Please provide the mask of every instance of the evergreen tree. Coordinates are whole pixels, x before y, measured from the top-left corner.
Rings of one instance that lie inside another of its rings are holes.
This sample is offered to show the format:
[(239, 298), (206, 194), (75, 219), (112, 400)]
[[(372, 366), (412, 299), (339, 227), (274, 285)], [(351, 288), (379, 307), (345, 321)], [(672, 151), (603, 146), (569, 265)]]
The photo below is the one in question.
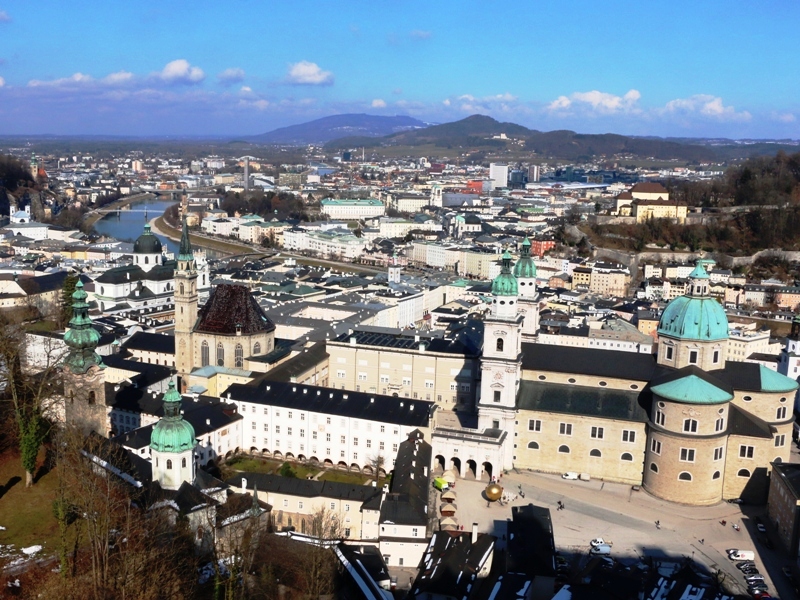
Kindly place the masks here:
[(66, 278), (62, 289), (61, 306), (60, 321), (59, 325), (63, 328), (67, 326), (72, 316), (72, 294), (74, 293), (76, 285), (79, 279), (78, 275), (69, 274)]

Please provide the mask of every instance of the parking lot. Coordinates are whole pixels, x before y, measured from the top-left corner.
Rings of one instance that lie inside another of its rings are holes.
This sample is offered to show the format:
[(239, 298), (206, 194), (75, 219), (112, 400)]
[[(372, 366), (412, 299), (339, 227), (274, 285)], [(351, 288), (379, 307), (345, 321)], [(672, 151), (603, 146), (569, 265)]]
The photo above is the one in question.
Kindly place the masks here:
[[(772, 597), (795, 598), (793, 587), (780, 569), (791, 562), (773, 536), (774, 549), (768, 549), (756, 541), (759, 536), (754, 518), (765, 511), (766, 507), (741, 507), (735, 504), (723, 503), (708, 507), (683, 506), (656, 499), (643, 490), (635, 491), (628, 485), (608, 483), (600, 481), (566, 481), (558, 476), (527, 472), (508, 472), (500, 481), (507, 492), (519, 495), (520, 486), (525, 496), (503, 506), (497, 503), (488, 505), (482, 494), (486, 482), (458, 479), (454, 489), (457, 495), (458, 523), (468, 530), (473, 522), (478, 523), (480, 531), (492, 533), (502, 540), (506, 521), (511, 518), (511, 506), (530, 503), (551, 508), (556, 548), (565, 553), (584, 554), (588, 552), (590, 540), (599, 537), (611, 542), (614, 557), (691, 558), (707, 567), (710, 571), (721, 570), (738, 593), (746, 593), (744, 576), (727, 557), (726, 549), (735, 548), (755, 551), (757, 568), (764, 576)], [(564, 504), (564, 510), (556, 510), (559, 500)], [(738, 532), (731, 527), (735, 523), (741, 525)]]

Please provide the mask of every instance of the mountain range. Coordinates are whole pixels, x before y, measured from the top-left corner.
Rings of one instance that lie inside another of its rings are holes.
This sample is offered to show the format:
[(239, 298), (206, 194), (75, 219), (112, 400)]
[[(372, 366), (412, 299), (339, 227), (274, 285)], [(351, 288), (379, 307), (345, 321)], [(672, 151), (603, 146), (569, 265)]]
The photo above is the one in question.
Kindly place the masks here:
[(692, 162), (721, 161), (758, 155), (773, 154), (781, 149), (791, 153), (799, 151), (796, 142), (789, 140), (753, 140), (746, 142), (722, 139), (641, 137), (613, 134), (583, 134), (568, 130), (560, 130), (544, 132), (508, 122), (500, 122), (488, 116), (476, 114), (455, 122), (433, 125), (405, 116), (388, 117), (362, 114), (345, 114), (332, 116), (301, 124), (279, 129), (246, 139), (252, 143), (298, 145), (325, 143), (325, 149), (335, 151), (344, 149), (401, 146), (412, 147), (430, 145), (444, 149), (459, 149), (463, 152), (480, 151), (524, 150), (546, 157), (570, 160), (588, 160), (601, 156), (611, 157), (625, 155), (662, 160), (675, 159)]
[(342, 114), (321, 118), (305, 123), (284, 127), (265, 133), (247, 138), (246, 140), (254, 143), (295, 145), (322, 144), (335, 139), (354, 136), (371, 138), (389, 135), (400, 132), (427, 127), (426, 123), (408, 116), (382, 116), (362, 114)]

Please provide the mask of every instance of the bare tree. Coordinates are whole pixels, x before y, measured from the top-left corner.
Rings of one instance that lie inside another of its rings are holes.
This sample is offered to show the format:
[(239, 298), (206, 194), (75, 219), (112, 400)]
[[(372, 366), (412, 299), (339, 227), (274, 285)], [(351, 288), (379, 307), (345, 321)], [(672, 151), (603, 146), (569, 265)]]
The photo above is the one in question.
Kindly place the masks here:
[(336, 570), (336, 559), (331, 547), (339, 540), (343, 538), (343, 526), (338, 516), (323, 506), (311, 515), (312, 534), (316, 539), (308, 543), (306, 548), (299, 558), (299, 574), (304, 582), (304, 590), (307, 598), (316, 598), (334, 593)]
[(380, 472), (385, 470), (385, 457), (380, 453), (375, 455), (370, 458), (368, 464), (373, 470), (374, 481), (376, 482), (376, 486), (380, 478)]

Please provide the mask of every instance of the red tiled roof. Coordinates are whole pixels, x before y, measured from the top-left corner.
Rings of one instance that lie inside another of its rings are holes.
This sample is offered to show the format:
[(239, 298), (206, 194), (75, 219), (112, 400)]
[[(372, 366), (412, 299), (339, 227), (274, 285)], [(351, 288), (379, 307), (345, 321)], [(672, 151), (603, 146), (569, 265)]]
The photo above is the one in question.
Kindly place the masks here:
[(240, 285), (226, 284), (221, 284), (216, 286), (205, 306), (201, 309), (195, 331), (205, 333), (228, 335), (235, 335), (239, 326), (242, 334), (249, 334), (273, 331), (275, 326), (262, 310), (248, 288)]

